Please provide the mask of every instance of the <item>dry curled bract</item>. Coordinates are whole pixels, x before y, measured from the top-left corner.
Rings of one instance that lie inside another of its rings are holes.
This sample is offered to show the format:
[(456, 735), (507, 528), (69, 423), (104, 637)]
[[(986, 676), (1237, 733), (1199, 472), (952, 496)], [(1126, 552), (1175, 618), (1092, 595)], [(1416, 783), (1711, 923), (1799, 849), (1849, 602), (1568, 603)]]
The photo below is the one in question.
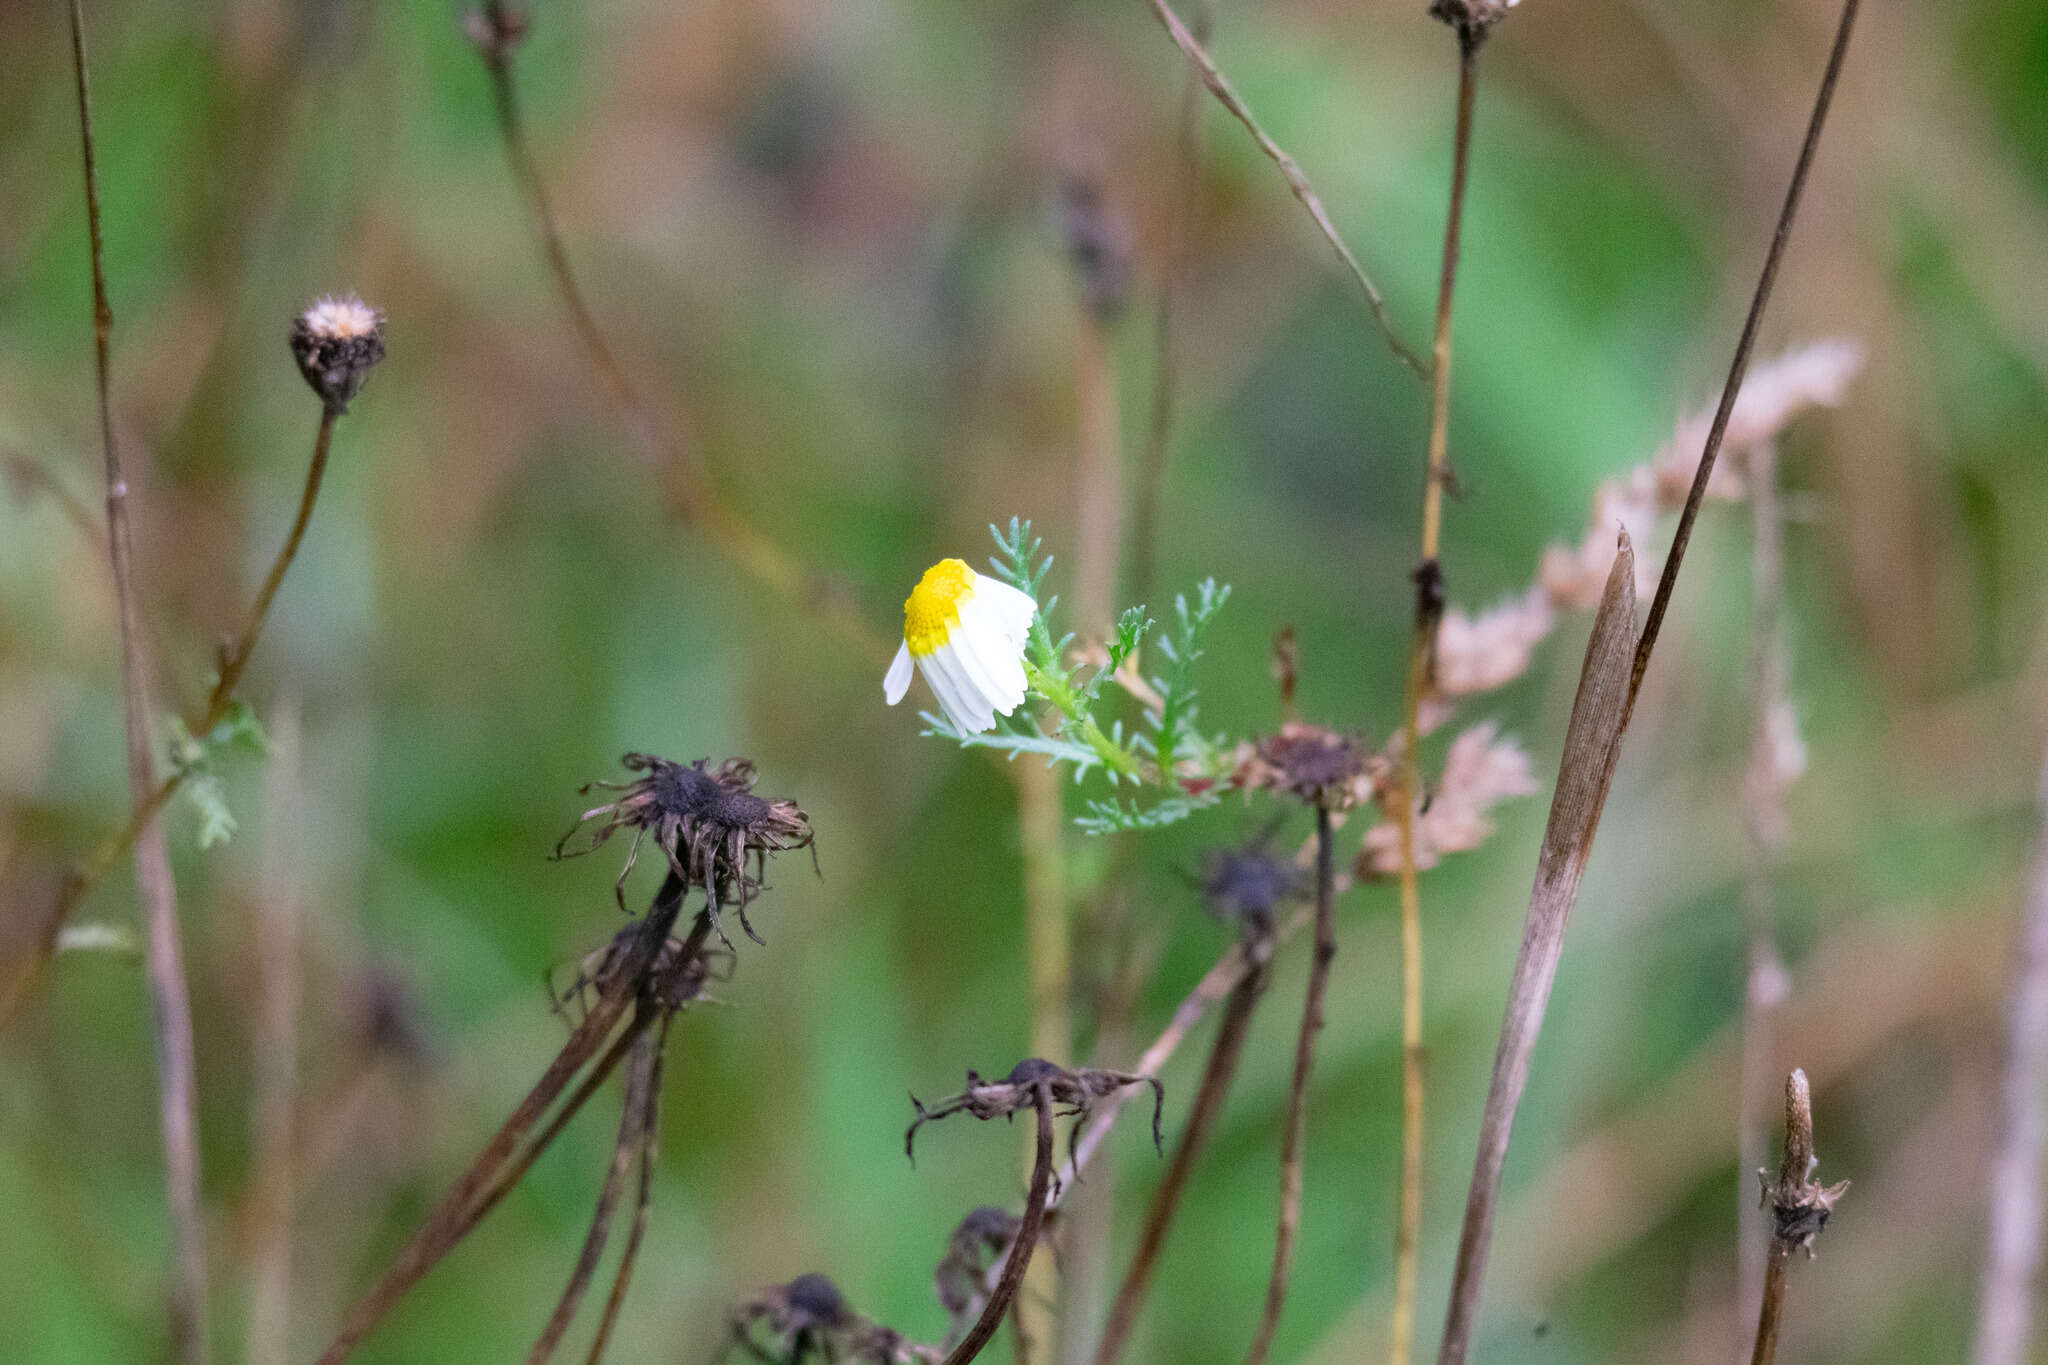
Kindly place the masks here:
[[(626, 768), (646, 775), (629, 783), (591, 782), (583, 790), (602, 789), (619, 793), (614, 799), (584, 812), (555, 848), (556, 858), (578, 856), (596, 850), (621, 828), (634, 829), (633, 843), (614, 887), (623, 910), (625, 882), (637, 859), (642, 839), (651, 834), (678, 880), (704, 889), (712, 927), (729, 949), (732, 945), (718, 918), (719, 906), (734, 900), (744, 931), (757, 943), (763, 942), (747, 920), (746, 903), (764, 887), (766, 855), (808, 846), (816, 866), (814, 835), (807, 816), (793, 800), (770, 800), (752, 794), (756, 768), (750, 760), (732, 757), (711, 768), (706, 758), (684, 765), (642, 753), (627, 753), (621, 761)], [(587, 835), (582, 847), (568, 847), (581, 832)]]
[(1358, 736), (1290, 720), (1276, 734), (1241, 747), (1231, 784), (1245, 790), (1270, 789), (1292, 795), (1307, 805), (1338, 812), (1370, 800), (1386, 765)]
[(980, 1311), (986, 1299), (992, 1269), (1001, 1264), (1019, 1231), (1022, 1219), (1003, 1208), (984, 1205), (968, 1214), (950, 1235), (945, 1255), (935, 1268), (934, 1283), (937, 1296), (952, 1321), (951, 1336), (957, 1337)]
[[(1497, 739), (1497, 727), (1490, 722), (1465, 730), (1452, 744), (1437, 791), (1415, 811), (1413, 834), (1415, 868), (1425, 870), (1436, 865), (1443, 855), (1477, 848), (1494, 831), (1489, 810), (1501, 800), (1535, 793), (1539, 788), (1527, 756), (1514, 739)], [(1399, 824), (1391, 817), (1374, 825), (1364, 836), (1356, 870), (1362, 876), (1391, 876), (1401, 871)]]
[(942, 1353), (934, 1348), (917, 1343), (852, 1311), (830, 1278), (814, 1272), (764, 1290), (732, 1310), (730, 1344), (753, 1359), (775, 1365), (799, 1365), (808, 1361), (841, 1361), (875, 1365), (905, 1365), (942, 1360)]
[(1155, 1077), (1093, 1068), (1065, 1069), (1040, 1058), (1021, 1060), (1002, 1081), (986, 1081), (976, 1071), (968, 1070), (966, 1090), (927, 1107), (913, 1094), (911, 1098), (918, 1115), (906, 1132), (906, 1154), (914, 1161), (914, 1135), (926, 1123), (964, 1112), (983, 1121), (1033, 1111), (1039, 1087), (1045, 1087), (1053, 1104), (1065, 1106), (1057, 1116), (1077, 1118), (1069, 1143), (1076, 1143), (1094, 1102), (1128, 1086), (1147, 1085), (1154, 1091), (1155, 1105), (1152, 1127), (1155, 1149), (1160, 1148), (1163, 1087)]

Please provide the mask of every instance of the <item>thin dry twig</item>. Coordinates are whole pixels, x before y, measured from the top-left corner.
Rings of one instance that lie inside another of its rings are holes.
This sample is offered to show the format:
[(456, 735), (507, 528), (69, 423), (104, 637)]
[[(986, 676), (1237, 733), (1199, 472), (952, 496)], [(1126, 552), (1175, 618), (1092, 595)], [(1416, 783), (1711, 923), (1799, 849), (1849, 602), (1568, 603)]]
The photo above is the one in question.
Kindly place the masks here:
[(1368, 307), (1390, 351), (1420, 379), (1428, 379), (1428, 368), (1398, 337), (1387, 313), (1384, 297), (1345, 244), (1318, 195), (1297, 162), (1274, 141), (1259, 124), (1240, 95), (1167, 0), (1150, 0), (1152, 11), (1215, 98), (1249, 132), (1263, 153), (1278, 167), (1289, 186), (1365, 296)]
[[(1496, 1060), (1454, 1274), (1438, 1365), (1461, 1365), (1467, 1357), (1479, 1299), (1505, 1150), (1562, 944), (1562, 936), (1592, 844), (1623, 733), (1628, 725), (1669, 599), (1738, 394), (1843, 65), (1860, 0), (1846, 0), (1796, 165), (1721, 398), (1644, 628), (1638, 637), (1633, 624), (1633, 581), (1627, 583), (1627, 620), (1611, 619), (1622, 586), (1611, 571), (1582, 674), (1557, 794), (1554, 798)], [(1633, 652), (1615, 716), (1607, 714), (1612, 649), (1628, 643)], [(1583, 714), (1589, 701), (1597, 701), (1598, 716)], [(1634, 556), (1617, 553), (1616, 569)]]
[(1266, 986), (1267, 973), (1256, 944), (1251, 944), (1252, 964), (1233, 987), (1183, 1133), (1147, 1213), (1140, 1241), (1114, 1302), (1093, 1358), (1095, 1365), (1113, 1365), (1127, 1343), (1145, 1300), (1157, 1261), (1192, 1170), (1221, 1111), (1248, 1036), (1251, 1015)]
[(1439, 1365), (1462, 1365), (1468, 1352), (1509, 1137), (1561, 954), (1563, 939), (1618, 756), (1630, 664), (1636, 639), (1633, 551), (1624, 532), (1586, 651), (1528, 907), (1480, 1131), (1475, 1166), (1460, 1241)]
[(2048, 761), (2044, 763), (2038, 796), (2044, 824), (2021, 931), (2008, 1012), (2005, 1071), (2001, 1084), (1999, 1136), (1989, 1169), (1987, 1249), (1973, 1353), (1974, 1365), (2019, 1365), (2029, 1358), (2033, 1311), (2032, 1294), (2041, 1256), (2041, 1156), (2048, 1118), (2044, 1113), (2044, 1096), (2048, 1096)]
[[(545, 1365), (567, 1330), (593, 1278), (609, 1240), (612, 1220), (629, 1170), (640, 1153), (649, 1116), (649, 1095), (655, 1068), (657, 1040), (653, 1031), (640, 1031), (634, 1039), (618, 1136), (586, 1238), (570, 1277), (554, 1309), (526, 1359), (528, 1365)], [(644, 997), (637, 1008), (643, 1012), (661, 1008)]]
[(1335, 873), (1331, 816), (1327, 806), (1317, 806), (1315, 881), (1315, 942), (1282, 1137), (1281, 1192), (1274, 1257), (1261, 1317), (1246, 1359), (1248, 1365), (1261, 1365), (1269, 1354), (1285, 1302), (1299, 1226), (1303, 1184), (1303, 1150), (1305, 1145), (1308, 1091), (1317, 1040), (1322, 1028), (1324, 999), (1336, 947), (1334, 921)]
[(1804, 1070), (1795, 1069), (1788, 1074), (1785, 1090), (1785, 1138), (1778, 1180), (1772, 1184), (1763, 1169), (1756, 1171), (1764, 1200), (1773, 1212), (1773, 1228), (1751, 1365), (1771, 1365), (1775, 1358), (1789, 1262), (1793, 1251), (1803, 1249), (1812, 1257), (1812, 1244), (1829, 1219), (1833, 1206), (1848, 1189), (1848, 1181), (1824, 1187), (1811, 1180), (1816, 1164), (1810, 1087)]
[(1054, 1168), (1053, 1147), (1053, 1102), (1050, 1082), (1042, 1078), (1033, 1084), (1033, 1102), (1036, 1118), (1035, 1157), (1029, 1192), (1020, 1227), (1005, 1260), (1001, 1276), (991, 1291), (976, 1322), (945, 1359), (944, 1365), (968, 1365), (994, 1336), (1012, 1302), (1033, 1256), (1048, 1208)]
[(1637, 647), (1623, 720), (1624, 729), (1634, 708), (1689, 541), (1735, 407), (1803, 193), (1846, 56), (1860, 0), (1846, 0), (1794, 170), (1731, 365), (1728, 378), (1708, 433)]
[(464, 25), (490, 76), (497, 123), (514, 175), (529, 206), (551, 278), (610, 407), (643, 465), (659, 472), (678, 517), (702, 532), (727, 559), (761, 584), (794, 603), (814, 610), (848, 642), (877, 658), (886, 657), (889, 645), (835, 594), (820, 590), (818, 579), (799, 560), (719, 499), (693, 452), (676, 439), (635, 387), (604, 335), (572, 271), (556, 218), (521, 118), (512, 58), (528, 29), (524, 12), (499, 0), (488, 0)]
[(657, 1029), (653, 1047), (653, 1064), (645, 1098), (646, 1113), (640, 1131), (639, 1176), (634, 1217), (590, 1351), (585, 1365), (600, 1365), (619, 1313), (638, 1258), (652, 1202), (654, 1176), (658, 1158), (661, 1089), (668, 1019), (664, 1019)]
[[(71, 0), (70, 23), (92, 274), (96, 388), (105, 474), (108, 543), (119, 625), (126, 747), (131, 793), (139, 824), (134, 857), (146, 924), (146, 968), (152, 994), (167, 1190), (176, 1254), (176, 1280), (170, 1299), (173, 1351), (186, 1362), (203, 1362), (211, 1351), (196, 1106), (196, 1085), (191, 1013), (179, 932), (176, 890), (163, 828), (145, 813), (155, 778), (149, 726), (149, 669), (137, 595), (126, 481), (115, 438), (110, 395), (110, 337), (113, 321), (106, 280), (97, 166), (81, 0)], [(48, 936), (53, 947), (59, 925), (52, 925)]]
[[(616, 1028), (674, 923), (689, 887), (672, 869), (667, 875), (631, 947), (574, 1032), (519, 1105), (440, 1202), (372, 1289), (349, 1311), (318, 1365), (339, 1365), (414, 1285), (500, 1201), (626, 1054), (641, 1031), (653, 1022), (653, 1014), (640, 1010), (537, 1137), (522, 1150), (521, 1143)], [(674, 974), (688, 971), (711, 934), (710, 914), (700, 911), (672, 966)], [(658, 992), (663, 983), (655, 981), (648, 986)]]
[(1477, 80), (1478, 39), (1465, 36), (1474, 30), (1460, 27), (1456, 112), (1451, 183), (1443, 242), (1431, 367), (1431, 410), (1422, 509), (1420, 558), (1414, 577), (1417, 598), (1406, 675), (1397, 813), (1402, 960), (1402, 1153), (1394, 1299), (1390, 1319), (1389, 1358), (1393, 1365), (1406, 1365), (1412, 1355), (1423, 1186), (1424, 1077), (1422, 940), (1415, 824), (1421, 788), (1419, 765), (1422, 702), (1434, 672), (1432, 650), (1447, 599), (1440, 552), (1443, 493), (1448, 477), (1448, 411), (1452, 356), (1452, 306), (1459, 262)]

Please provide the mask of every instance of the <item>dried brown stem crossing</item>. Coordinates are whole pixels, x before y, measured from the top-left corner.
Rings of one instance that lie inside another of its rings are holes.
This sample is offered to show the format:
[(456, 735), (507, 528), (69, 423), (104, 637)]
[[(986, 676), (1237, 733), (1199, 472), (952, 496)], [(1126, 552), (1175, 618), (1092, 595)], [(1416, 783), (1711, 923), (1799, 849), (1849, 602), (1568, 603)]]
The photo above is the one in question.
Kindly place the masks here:
[[(185, 1362), (202, 1362), (211, 1354), (191, 1013), (179, 932), (176, 890), (164, 834), (149, 804), (155, 769), (149, 729), (149, 667), (136, 586), (126, 480), (115, 436), (110, 397), (110, 338), (113, 321), (106, 280), (98, 175), (81, 0), (71, 0), (70, 21), (92, 277), (96, 389), (104, 465), (108, 544), (119, 626), (127, 762), (135, 817), (135, 861), (146, 931), (146, 969), (152, 996), (167, 1190), (177, 1269), (170, 1299), (172, 1349)], [(53, 948), (61, 920), (48, 928), (48, 942)]]
[(1317, 1040), (1324, 1022), (1323, 1008), (1331, 964), (1336, 952), (1334, 921), (1335, 873), (1331, 816), (1325, 807), (1317, 807), (1315, 882), (1315, 940), (1282, 1137), (1281, 1192), (1274, 1258), (1260, 1321), (1246, 1359), (1247, 1365), (1262, 1365), (1269, 1355), (1285, 1303), (1300, 1220), (1308, 1094)]
[(1029, 1192), (1021, 1224), (1007, 1254), (1001, 1276), (987, 1298), (975, 1324), (947, 1356), (943, 1365), (964, 1365), (976, 1358), (998, 1330), (1030, 1263), (1047, 1213), (1054, 1169), (1053, 1146), (1053, 1103), (1049, 1081), (1041, 1080), (1035, 1084), (1033, 1097), (1036, 1120), (1035, 1157)]

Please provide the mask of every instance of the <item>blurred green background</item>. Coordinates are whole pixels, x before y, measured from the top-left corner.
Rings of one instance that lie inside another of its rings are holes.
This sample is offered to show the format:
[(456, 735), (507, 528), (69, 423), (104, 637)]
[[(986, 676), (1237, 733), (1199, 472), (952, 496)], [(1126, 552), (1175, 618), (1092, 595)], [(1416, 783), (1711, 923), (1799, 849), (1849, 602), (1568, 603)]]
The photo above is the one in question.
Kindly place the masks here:
[[(1060, 240), (1060, 178), (1085, 168), (1130, 244), (1135, 285), (1109, 350), (1131, 462), (1147, 424), (1160, 267), (1172, 235), (1181, 62), (1140, 1), (730, 0), (540, 3), (517, 63), (534, 149), (587, 295), (631, 375), (734, 510), (807, 566), (803, 603), (766, 590), (667, 509), (663, 474), (635, 461), (554, 296), (494, 126), (486, 77), (450, 6), (215, 0), (193, 5), (88, 4), (115, 330), (114, 377), (163, 714), (192, 712), (291, 514), (318, 414), (283, 345), (291, 316), (319, 293), (354, 289), (389, 314), (389, 357), (339, 429), (327, 490), (243, 692), (286, 745), (227, 771), (240, 836), (201, 856), (184, 804), (170, 816), (194, 997), (218, 1358), (242, 1357), (250, 1297), (256, 907), (296, 905), (304, 964), (289, 1355), (306, 1360), (560, 1043), (540, 981), (615, 931), (611, 855), (556, 865), (544, 857), (621, 752), (748, 757), (815, 820), (824, 878), (786, 859), (729, 986), (671, 1034), (657, 1203), (613, 1359), (700, 1362), (717, 1350), (724, 1306), (763, 1284), (825, 1269), (860, 1310), (924, 1339), (942, 1331), (930, 1270), (964, 1211), (1017, 1199), (1021, 1131), (944, 1124), (902, 1159), (908, 1103), (1019, 1059), (1029, 1036), (1016, 787), (1000, 762), (930, 741), (878, 695), (885, 658), (831, 621), (893, 635), (904, 593), (934, 558), (984, 555), (987, 522), (1027, 515), (1071, 564), (1080, 296)], [(1791, 981), (1780, 1058), (1815, 1075), (1824, 1176), (1857, 1182), (1816, 1263), (1796, 1267), (1785, 1358), (1817, 1362), (1956, 1358), (1973, 1317), (2007, 963), (2039, 818), (2048, 411), (2048, 8), (2015, 0), (1869, 6), (1764, 336), (1765, 353), (1828, 334), (1858, 337), (1870, 356), (1843, 409), (1802, 419), (1784, 441), (1792, 691), (1811, 750), (1776, 888)], [(1834, 9), (1818, 1), (1527, 0), (1486, 48), (1460, 294), (1445, 559), (1455, 601), (1477, 607), (1527, 583), (1545, 545), (1579, 538), (1596, 482), (1642, 460), (1719, 384), (1824, 54)], [(1735, 1048), (1742, 990), (1748, 515), (1710, 506), (1610, 802), (1512, 1153), (1479, 1350), (1492, 1361), (1725, 1361), (1735, 1353)], [(1306, 714), (1382, 737), (1397, 725), (1426, 409), (1269, 162), (1210, 104), (1175, 436), (1162, 506), (1161, 583), (1235, 585), (1201, 673), (1208, 726), (1246, 734), (1277, 725), (1268, 642), (1296, 627)], [(64, 953), (0, 1034), (0, 1359), (51, 1363), (160, 1358), (169, 1267), (147, 990), (132, 958)], [(1303, 164), (1413, 345), (1427, 337), (1448, 172), (1454, 45), (1422, 3), (1220, 5), (1214, 50), (1270, 130)], [(0, 961), (19, 971), (64, 869), (122, 816), (126, 792), (112, 598), (102, 556), (47, 488), (20, 478), (0, 513)], [(28, 460), (98, 516), (89, 289), (64, 7), (0, 5), (0, 454)], [(1331, 1362), (1382, 1349), (1399, 1142), (1398, 958), (1391, 888), (1348, 893), (1312, 1113), (1304, 1238), (1279, 1358)], [(1425, 877), (1430, 1102), (1421, 1329), (1433, 1351), (1495, 1033), (1544, 807), (1513, 802), (1492, 841)], [(1250, 1335), (1270, 1254), (1279, 1124), (1306, 954), (1293, 945), (1164, 1263), (1133, 1359), (1234, 1360)], [(363, 1361), (502, 1360), (526, 1349), (575, 1255), (617, 1117), (614, 1087), (361, 1351)], [(1135, 847), (1130, 897), (1140, 950), (1157, 958), (1131, 1028), (1146, 1040), (1225, 943), (1185, 884), (1206, 848), (1256, 832), (1267, 810), (1233, 801)], [(1469, 711), (1501, 720), (1552, 777), (1584, 627), (1568, 620), (1527, 678)], [(1134, 1123), (1114, 1136), (1115, 1252), (1119, 1271), (1160, 1165)], [(78, 919), (135, 928), (125, 860)], [(1207, 1026), (1167, 1071), (1169, 1141), (1197, 1077)], [(1103, 846), (1067, 839), (1073, 885), (1101, 874)], [(1079, 925), (1081, 986), (1103, 957)]]

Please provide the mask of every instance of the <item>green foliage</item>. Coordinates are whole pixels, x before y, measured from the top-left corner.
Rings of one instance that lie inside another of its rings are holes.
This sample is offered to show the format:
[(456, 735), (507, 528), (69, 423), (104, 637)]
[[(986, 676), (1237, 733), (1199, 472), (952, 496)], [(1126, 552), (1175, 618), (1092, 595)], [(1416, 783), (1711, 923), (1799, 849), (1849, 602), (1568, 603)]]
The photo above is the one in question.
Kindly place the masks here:
[[(1206, 579), (1198, 588), (1194, 606), (1177, 596), (1175, 629), (1159, 646), (1169, 662), (1164, 679), (1153, 681), (1163, 705), (1145, 714), (1145, 729), (1127, 734), (1122, 719), (1103, 719), (1105, 686), (1133, 661), (1154, 623), (1141, 604), (1122, 611), (1101, 662), (1067, 662), (1072, 633), (1054, 637), (1049, 620), (1058, 598), (1043, 600), (1027, 635), (1023, 662), (1031, 696), (1050, 706), (1050, 734), (1023, 708), (986, 733), (970, 735), (939, 714), (923, 713), (927, 735), (949, 739), (965, 747), (994, 748), (1014, 758), (1025, 752), (1072, 765), (1077, 782), (1099, 767), (1112, 787), (1128, 784), (1157, 794), (1150, 802), (1091, 799), (1076, 825), (1089, 833), (1164, 828), (1215, 802), (1206, 782), (1193, 794), (1182, 785), (1186, 776), (1212, 776), (1213, 756), (1227, 745), (1203, 739), (1191, 729), (1195, 714), (1192, 668), (1201, 653), (1200, 640), (1229, 595), (1229, 588)], [(1039, 556), (1043, 541), (1032, 534), (1030, 522), (1012, 517), (1007, 529), (989, 527), (1000, 554), (989, 561), (997, 576), (1037, 599), (1054, 560)]]
[(269, 753), (268, 739), (252, 710), (238, 700), (230, 703), (223, 718), (203, 737), (193, 737), (180, 717), (171, 717), (169, 759), (180, 780), (180, 793), (199, 819), (194, 841), (201, 852), (231, 840), (239, 826), (227, 801), (225, 783), (217, 765), (224, 758), (239, 755), (263, 758)]

